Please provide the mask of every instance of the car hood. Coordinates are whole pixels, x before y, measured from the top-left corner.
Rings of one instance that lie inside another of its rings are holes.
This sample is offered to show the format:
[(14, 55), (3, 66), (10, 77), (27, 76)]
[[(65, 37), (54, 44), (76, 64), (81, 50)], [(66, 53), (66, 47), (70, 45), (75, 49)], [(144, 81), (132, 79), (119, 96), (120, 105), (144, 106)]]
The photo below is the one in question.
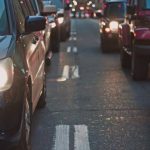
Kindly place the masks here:
[(0, 36), (0, 59), (2, 59), (6, 57), (11, 46), (12, 42), (12, 35), (3, 35), (5, 36)]

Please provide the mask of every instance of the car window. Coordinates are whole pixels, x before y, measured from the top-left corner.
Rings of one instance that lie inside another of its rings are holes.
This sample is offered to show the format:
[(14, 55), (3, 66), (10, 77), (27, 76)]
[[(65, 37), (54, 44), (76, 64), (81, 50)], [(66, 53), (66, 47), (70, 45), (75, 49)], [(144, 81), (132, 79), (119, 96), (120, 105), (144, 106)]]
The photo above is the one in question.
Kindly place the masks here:
[(4, 0), (0, 0), (0, 35), (7, 34), (9, 30), (8, 23), (8, 21), (6, 9)]
[(17, 25), (17, 30), (21, 33), (25, 32), (24, 31), (25, 17), (24, 15), (21, 7), (20, 4), (24, 2), (23, 1), (15, 0), (12, 1), (13, 3), (15, 14)]
[(29, 10), (31, 14), (32, 15), (36, 15), (38, 12), (36, 5), (35, 0), (25, 0), (27, 4)]
[(125, 17), (126, 10), (125, 6), (126, 8), (125, 3), (116, 2), (114, 3), (108, 3), (106, 6), (104, 13), (105, 16), (109, 18), (121, 18)]
[(26, 0), (19, 0), (21, 8), (25, 17), (28, 16), (30, 16), (31, 15), (27, 5)]

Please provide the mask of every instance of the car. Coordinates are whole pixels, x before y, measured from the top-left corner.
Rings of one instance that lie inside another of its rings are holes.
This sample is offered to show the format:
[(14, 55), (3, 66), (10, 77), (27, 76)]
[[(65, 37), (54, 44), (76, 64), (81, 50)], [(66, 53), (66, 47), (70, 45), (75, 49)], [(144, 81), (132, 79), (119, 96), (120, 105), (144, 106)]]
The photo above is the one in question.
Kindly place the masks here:
[(44, 107), (46, 103), (45, 99), (46, 95), (46, 89), (45, 66), (45, 58), (46, 50), (44, 44), (42, 32), (45, 28), (46, 22), (45, 17), (36, 15), (36, 14), (32, 8), (30, 1), (24, 0), (1, 0), (0, 3), (1, 8), (0, 11), (0, 76), (1, 74), (0, 81), (0, 149), (5, 150), (10, 149), (16, 147), (20, 150), (30, 150), (31, 146), (30, 134), (31, 132), (31, 121), (32, 115), (35, 110), (37, 106), (40, 107)]
[[(49, 19), (48, 16), (52, 13), (53, 9), (54, 8), (50, 6), (52, 5), (47, 4), (49, 5), (45, 5), (45, 3), (43, 6), (43, 1), (41, 0), (30, 0), (35, 11), (37, 15), (41, 15), (45, 17), (46, 21), (46, 27), (43, 33), (45, 48), (46, 46), (46, 55), (45, 60), (47, 65), (50, 65), (51, 63), (52, 56), (52, 52), (54, 47), (53, 43), (53, 39), (54, 41), (56, 40), (53, 36), (54, 33), (53, 32), (54, 29), (53, 28), (57, 27), (53, 24), (55, 24), (54, 19)], [(58, 44), (59, 46), (59, 43), (55, 43)]]
[(121, 47), (121, 65), (124, 69), (125, 68), (131, 67), (131, 72), (133, 79), (138, 80), (143, 80), (147, 79), (148, 75), (148, 67), (150, 60), (150, 18), (150, 1), (148, 0), (128, 0), (127, 11), (127, 15), (123, 24), (120, 25), (119, 39)]
[[(51, 4), (51, 3), (48, 2), (50, 1), (41, 0), (42, 1), (43, 5), (43, 9), (41, 10), (41, 14), (47, 17), (48, 21), (48, 23), (52, 24), (51, 25), (51, 29), (50, 44), (50, 48), (53, 53), (55, 53), (59, 52), (60, 46), (60, 29), (59, 20), (60, 20), (57, 16), (57, 10), (56, 6)], [(49, 8), (47, 12), (47, 10), (48, 6)], [(39, 0), (37, 0), (39, 1), (41, 1)]]
[(57, 10), (57, 15), (58, 21), (60, 28), (59, 26), (60, 30), (60, 41), (62, 41), (62, 42), (67, 40), (70, 36), (71, 24), (70, 9), (68, 1), (52, 0), (52, 4), (54, 4), (56, 6)]
[(97, 12), (97, 16), (100, 17), (100, 36), (102, 52), (110, 52), (108, 51), (119, 49), (118, 34), (119, 36), (118, 32), (119, 24), (123, 22), (125, 17), (126, 11), (126, 0), (107, 0), (106, 2), (105, 0), (103, 14), (100, 15), (100, 12)]

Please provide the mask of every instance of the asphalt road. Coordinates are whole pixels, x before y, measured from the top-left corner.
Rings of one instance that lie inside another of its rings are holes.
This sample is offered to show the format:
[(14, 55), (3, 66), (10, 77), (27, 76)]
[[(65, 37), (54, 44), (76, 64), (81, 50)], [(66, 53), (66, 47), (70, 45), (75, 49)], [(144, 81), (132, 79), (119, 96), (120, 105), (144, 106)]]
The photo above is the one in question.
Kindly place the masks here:
[(54, 55), (51, 67), (48, 68), (47, 75), (47, 106), (43, 109), (36, 111), (33, 117), (32, 136), (32, 149), (35, 150), (150, 150), (150, 82), (146, 81), (136, 82), (132, 80), (129, 69), (123, 71), (120, 65), (120, 61), (119, 52), (114, 52), (106, 54), (101, 53), (98, 23), (96, 20), (86, 19), (77, 19), (72, 21), (72, 27), (71, 38), (66, 42), (62, 43), (60, 53)]

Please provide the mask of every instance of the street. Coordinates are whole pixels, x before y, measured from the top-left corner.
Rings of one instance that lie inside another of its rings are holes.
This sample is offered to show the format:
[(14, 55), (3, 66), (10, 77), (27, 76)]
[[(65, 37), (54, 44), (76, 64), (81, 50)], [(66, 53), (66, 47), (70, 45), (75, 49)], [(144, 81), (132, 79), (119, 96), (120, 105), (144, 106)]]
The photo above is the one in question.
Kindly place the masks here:
[(130, 70), (122, 70), (120, 63), (120, 57), (119, 52), (102, 53), (100, 47), (100, 41), (98, 21), (93, 19), (72, 19), (71, 35), (69, 39), (61, 44), (61, 48), (59, 53), (54, 54), (51, 66), (47, 68), (47, 96), (46, 98), (47, 104), (45, 108), (36, 111), (33, 116), (32, 129), (32, 149), (35, 150), (149, 150), (150, 148), (150, 81), (133, 81), (130, 74)]

